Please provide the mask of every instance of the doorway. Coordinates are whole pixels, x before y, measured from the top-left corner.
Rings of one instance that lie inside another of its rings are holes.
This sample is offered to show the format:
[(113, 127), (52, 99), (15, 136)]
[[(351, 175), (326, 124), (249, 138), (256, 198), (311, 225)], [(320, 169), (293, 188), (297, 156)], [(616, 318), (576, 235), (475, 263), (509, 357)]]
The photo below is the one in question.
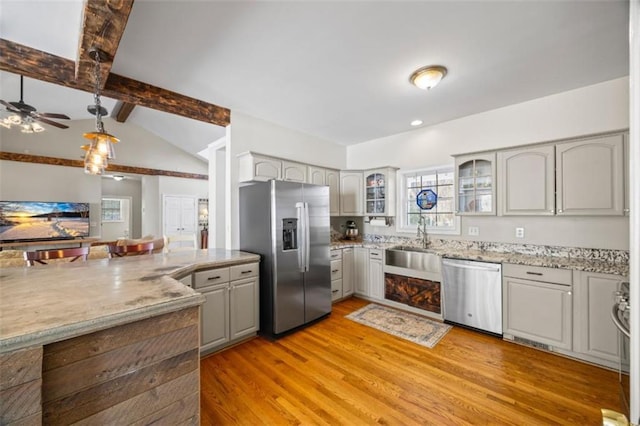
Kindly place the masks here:
[(122, 196), (103, 196), (101, 200), (101, 239), (107, 241), (117, 240), (119, 238), (130, 238), (132, 227), (132, 217), (131, 213), (132, 197)]

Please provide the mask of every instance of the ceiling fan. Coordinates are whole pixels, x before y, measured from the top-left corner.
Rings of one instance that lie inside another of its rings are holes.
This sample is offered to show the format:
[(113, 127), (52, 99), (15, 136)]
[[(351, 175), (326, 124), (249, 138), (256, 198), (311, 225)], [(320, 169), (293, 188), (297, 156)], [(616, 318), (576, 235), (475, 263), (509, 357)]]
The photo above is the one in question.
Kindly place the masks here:
[(0, 103), (6, 107), (6, 109), (11, 115), (3, 120), (6, 128), (10, 124), (17, 125), (27, 125), (32, 131), (43, 131), (45, 129), (38, 125), (33, 126), (34, 122), (39, 122), (63, 129), (67, 129), (68, 126), (49, 119), (71, 119), (67, 115), (56, 113), (43, 113), (37, 112), (36, 108), (23, 102), (23, 77), (21, 74), (20, 79), (20, 100), (17, 102), (7, 102), (0, 99)]

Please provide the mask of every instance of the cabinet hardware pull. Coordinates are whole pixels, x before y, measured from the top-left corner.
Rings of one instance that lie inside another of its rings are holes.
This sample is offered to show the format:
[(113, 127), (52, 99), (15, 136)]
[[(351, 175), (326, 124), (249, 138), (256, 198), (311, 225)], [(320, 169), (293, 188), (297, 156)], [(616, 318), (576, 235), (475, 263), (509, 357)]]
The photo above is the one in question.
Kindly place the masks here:
[(335, 273), (339, 271), (338, 269), (337, 269), (335, 270), (330, 271), (333, 273)]
[(528, 271), (525, 273), (531, 275), (541, 276), (544, 274), (542, 273), (536, 272), (532, 272)]
[(336, 293), (340, 290), (335, 289), (337, 290), (333, 290), (332, 293)]
[(215, 276), (213, 277), (208, 277), (207, 280), (214, 280), (219, 279), (222, 277), (220, 276)]
[(245, 270), (247, 271), (242, 271), (241, 274), (245, 274), (250, 273), (253, 271), (251, 270)]

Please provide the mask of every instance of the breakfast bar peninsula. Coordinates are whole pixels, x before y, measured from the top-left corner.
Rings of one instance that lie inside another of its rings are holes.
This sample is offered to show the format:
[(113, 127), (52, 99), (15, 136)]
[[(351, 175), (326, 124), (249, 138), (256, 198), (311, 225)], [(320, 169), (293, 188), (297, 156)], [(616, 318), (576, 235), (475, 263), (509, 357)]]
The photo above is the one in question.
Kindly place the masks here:
[(160, 422), (174, 424), (199, 424), (199, 380), (200, 306), (205, 299), (202, 295), (177, 280), (198, 270), (259, 262), (259, 255), (237, 251), (210, 249), (28, 267), (3, 268), (0, 272), (0, 424), (70, 424), (123, 424)]

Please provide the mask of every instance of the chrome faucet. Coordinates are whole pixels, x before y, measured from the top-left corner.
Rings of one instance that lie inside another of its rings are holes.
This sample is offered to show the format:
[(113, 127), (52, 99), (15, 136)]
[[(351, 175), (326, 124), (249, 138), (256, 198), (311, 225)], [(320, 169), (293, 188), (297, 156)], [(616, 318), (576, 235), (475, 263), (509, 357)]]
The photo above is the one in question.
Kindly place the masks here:
[(428, 247), (428, 243), (427, 226), (426, 219), (424, 216), (420, 215), (417, 230), (417, 236), (418, 238), (422, 237), (422, 248), (426, 248)]

